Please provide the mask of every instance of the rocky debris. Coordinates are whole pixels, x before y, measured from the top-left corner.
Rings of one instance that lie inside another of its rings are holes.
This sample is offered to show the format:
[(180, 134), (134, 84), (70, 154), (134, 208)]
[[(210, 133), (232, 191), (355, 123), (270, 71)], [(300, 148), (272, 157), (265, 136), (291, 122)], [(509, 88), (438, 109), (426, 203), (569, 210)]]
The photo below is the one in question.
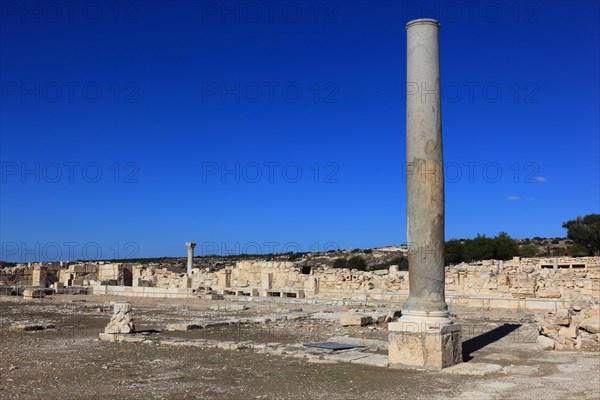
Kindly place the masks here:
[(243, 311), (249, 309), (248, 305), (242, 304), (229, 304), (227, 305), (219, 305), (211, 306), (210, 309), (214, 311)]
[(135, 327), (133, 321), (133, 315), (131, 309), (131, 304), (124, 302), (116, 302), (114, 305), (113, 315), (110, 321), (106, 327), (104, 333), (109, 334), (126, 334), (135, 332)]
[(580, 324), (580, 328), (590, 333), (600, 333), (600, 315), (597, 315), (592, 317), (582, 320)]
[(600, 318), (599, 309), (597, 304), (576, 303), (567, 310), (563, 310), (556, 312), (551, 312), (537, 318), (539, 332), (541, 336), (538, 339), (538, 348), (544, 349), (567, 350), (569, 351), (583, 349), (585, 350), (591, 347), (597, 347), (600, 342)]

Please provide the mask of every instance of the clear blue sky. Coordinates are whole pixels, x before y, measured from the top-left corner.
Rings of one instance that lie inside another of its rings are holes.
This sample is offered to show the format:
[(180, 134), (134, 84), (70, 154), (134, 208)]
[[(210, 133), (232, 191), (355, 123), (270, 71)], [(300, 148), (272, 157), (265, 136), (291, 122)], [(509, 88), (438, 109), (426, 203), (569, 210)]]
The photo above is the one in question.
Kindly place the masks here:
[(0, 12), (0, 152), (2, 167), (0, 218), (1, 260), (27, 261), (77, 258), (186, 255), (184, 241), (197, 241), (196, 254), (304, 250), (385, 246), (406, 242), (404, 163), (405, 159), (405, 109), (406, 21), (429, 16), (440, 20), (444, 150), (446, 166), (446, 239), (505, 232), (516, 238), (566, 236), (561, 223), (580, 214), (599, 213), (600, 8), (598, 1), (477, 2), (365, 2), (353, 1), (268, 3), (239, 1), (99, 2), (2, 2)]

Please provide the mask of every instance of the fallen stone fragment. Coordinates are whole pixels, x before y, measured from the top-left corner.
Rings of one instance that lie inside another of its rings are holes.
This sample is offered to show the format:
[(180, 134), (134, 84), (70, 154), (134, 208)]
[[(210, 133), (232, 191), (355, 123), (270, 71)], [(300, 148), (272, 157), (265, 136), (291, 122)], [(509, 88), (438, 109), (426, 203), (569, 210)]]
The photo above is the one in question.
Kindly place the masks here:
[(468, 363), (461, 363), (441, 370), (446, 373), (462, 375), (483, 376), (501, 371), (503, 367), (497, 364), (483, 363)]
[(559, 330), (558, 334), (566, 337), (575, 339), (578, 335), (578, 331), (577, 326), (573, 325), (572, 325), (568, 327), (563, 327)]
[(590, 333), (599, 333), (600, 331), (600, 315), (596, 315), (596, 316), (585, 319), (580, 323), (580, 327)]
[(372, 324), (372, 318), (369, 316), (357, 314), (349, 314), (347, 315), (342, 315), (340, 318), (340, 324), (343, 326), (364, 326)]
[(552, 339), (548, 337), (541, 335), (537, 337), (537, 345), (538, 349), (545, 350), (551, 350), (555, 348), (555, 341)]
[(202, 329), (203, 327), (202, 325), (194, 323), (175, 323), (171, 324), (167, 324), (166, 329), (169, 331), (187, 331), (197, 329)]

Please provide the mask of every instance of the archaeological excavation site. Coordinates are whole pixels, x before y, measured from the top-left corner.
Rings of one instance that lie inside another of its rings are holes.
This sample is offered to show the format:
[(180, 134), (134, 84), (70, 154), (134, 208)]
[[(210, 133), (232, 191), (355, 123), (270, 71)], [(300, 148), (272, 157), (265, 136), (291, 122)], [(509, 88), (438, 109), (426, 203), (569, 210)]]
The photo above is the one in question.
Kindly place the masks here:
[[(106, 43), (102, 71), (122, 70), (126, 79), (137, 75), (127, 70), (144, 53), (137, 68), (153, 80), (145, 85), (96, 77), (99, 82), (110, 81), (110, 106), (98, 111), (95, 100), (63, 114), (54, 108), (19, 114), (17, 128), (28, 157), (36, 157), (24, 123), (39, 113), (70, 121), (57, 127), (44, 119), (42, 147), (66, 146), (54, 152), (113, 157), (110, 168), (85, 182), (43, 182), (30, 192), (26, 179), (32, 172), (49, 172), (48, 164), (17, 173), (18, 162), (2, 168), (2, 183), (13, 176), (22, 176), (14, 196), (2, 194), (12, 208), (29, 207), (23, 212), (2, 212), (2, 231), (13, 241), (0, 243), (0, 399), (160, 399), (411, 400), (600, 399), (600, 218), (584, 191), (593, 177), (578, 187), (570, 182), (578, 177), (565, 164), (585, 165), (585, 145), (578, 145), (576, 155), (544, 149), (561, 168), (550, 180), (534, 171), (528, 186), (512, 176), (476, 185), (446, 175), (444, 150), (474, 166), (487, 150), (497, 159), (521, 151), (531, 158), (535, 148), (552, 141), (540, 121), (569, 127), (556, 142), (562, 147), (576, 136), (573, 120), (583, 118), (572, 91), (553, 102), (558, 108), (538, 114), (537, 102), (525, 112), (509, 108), (494, 112), (494, 100), (479, 108), (442, 97), (440, 54), (453, 78), (485, 70), (454, 51), (485, 42), (477, 58), (486, 59), (518, 47), (530, 34), (522, 30), (508, 46), (502, 42), (508, 28), (486, 25), (475, 33), (450, 21), (445, 32), (437, 19), (411, 17), (382, 30), (378, 39), (365, 39), (388, 16), (369, 1), (356, 8), (355, 2), (273, 2), (305, 12), (284, 15), (284, 27), (273, 33), (273, 22), (255, 28), (264, 2), (114, 2), (116, 9), (104, 9), (119, 33)], [(101, 237), (115, 243), (131, 234), (140, 245), (140, 258), (75, 257), (53, 260), (27, 248), (31, 238), (39, 245), (43, 236), (55, 243), (69, 237)], [(261, 165), (280, 165), (279, 161), (239, 163), (262, 154), (318, 154), (331, 140), (328, 157), (345, 157), (346, 163), (316, 162), (303, 172), (305, 181), (257, 182), (245, 173)], [(267, 237), (354, 245), (310, 251), (254, 252), (223, 255), (206, 251), (205, 243), (215, 243), (223, 237), (240, 244)], [(247, 101), (248, 92), (262, 85), (223, 79), (238, 68), (246, 79), (264, 78), (274, 88), (303, 87), (308, 106), (286, 92), (285, 101)], [(503, 230), (551, 232), (547, 219), (591, 209), (591, 214), (563, 223), (567, 237), (512, 240)], [(324, 68), (346, 46), (351, 58), (311, 78), (310, 84), (272, 82), (271, 76), (296, 77)], [(532, 48), (547, 46), (553, 60), (545, 65), (556, 87), (556, 53), (580, 57), (570, 46), (579, 40), (561, 38), (569, 47), (557, 52), (546, 32)], [(77, 74), (99, 65), (93, 40), (83, 37), (76, 48), (89, 59)], [(327, 186), (323, 166), (343, 166), (347, 185)], [(81, 40), (71, 26), (51, 43), (61, 48), (60, 61), (73, 62), (62, 42)], [(61, 139), (58, 133), (78, 118), (99, 131), (96, 136), (78, 130)], [(151, 21), (142, 33), (137, 24), (124, 25), (126, 4)], [(356, 109), (348, 109), (324, 89), (333, 87), (342, 94), (355, 93)], [(403, 44), (389, 38), (400, 29), (407, 46), (400, 66), (382, 57), (398, 53)], [(508, 71), (512, 57), (527, 67), (537, 59), (528, 52), (494, 62)], [(331, 13), (341, 7), (339, 18), (350, 18), (344, 36), (336, 36)], [(30, 63), (16, 64), (19, 71), (48, 63), (45, 46)], [(497, 238), (447, 239), (499, 228), (503, 229)], [(290, 43), (300, 37), (313, 37), (308, 55)], [(442, 134), (442, 100), (450, 106), (450, 129)], [(17, 92), (16, 82), (2, 83), (2, 102)], [(236, 167), (215, 173), (220, 152)], [(292, 15), (311, 17), (304, 31), (289, 21)], [(388, 7), (418, 8), (422, 2), (382, 2)], [(507, 124), (500, 141), (487, 131), (491, 126)], [(1, 9), (2, 22), (18, 9), (16, 1)], [(393, 63), (394, 70), (406, 65), (406, 81), (385, 70)], [(118, 161), (118, 153), (147, 158), (139, 163)], [(525, 126), (545, 131), (542, 139), (530, 138)], [(362, 76), (387, 76), (388, 81), (357, 81)], [(568, 189), (555, 189), (546, 183), (568, 180)], [(203, 89), (201, 108), (189, 92)], [(123, 127), (141, 135), (129, 143)], [(573, 114), (568, 122), (553, 120), (555, 114)], [(138, 104), (130, 99), (137, 91), (148, 98)], [(525, 13), (503, 10), (521, 23)], [(369, 27), (361, 25), (370, 13), (378, 13)], [(332, 36), (335, 40), (320, 49), (314, 44)], [(471, 137), (464, 131), (478, 123), (482, 127)], [(94, 37), (109, 35), (92, 23)], [(123, 51), (121, 42), (143, 38)], [(512, 118), (521, 130), (510, 138)], [(198, 158), (210, 166), (210, 173), (198, 168)], [(26, 20), (40, 4), (19, 14)], [(271, 147), (282, 138), (290, 139), (281, 148)], [(552, 30), (570, 31), (561, 24), (552, 24)], [(523, 162), (508, 171), (523, 173)], [(68, 147), (85, 140), (85, 149)], [(32, 92), (24, 90), (19, 107)], [(475, 242), (480, 253), (466, 251)], [(340, 82), (328, 81), (333, 70)], [(361, 48), (377, 50), (363, 56)], [(390, 113), (393, 121), (378, 121)], [(355, 6), (353, 17), (343, 13)], [(191, 31), (197, 24), (207, 31)]]
[[(33, 263), (0, 269), (0, 377), (2, 398), (57, 398), (67, 391), (72, 398), (90, 398), (99, 392), (124, 398), (305, 398), (309, 399), (388, 398), (536, 398), (562, 398), (565, 392), (584, 399), (597, 397), (596, 387), (600, 344), (600, 257), (520, 258), (463, 263), (445, 267), (445, 293), (452, 330), (437, 321), (424, 332), (401, 336), (397, 328), (406, 315), (402, 308), (410, 294), (410, 274), (397, 266), (371, 271), (332, 267), (333, 260), (358, 253), (375, 260), (390, 260), (408, 253), (405, 246), (387, 248), (306, 254), (294, 261), (283, 261), (290, 256), (281, 256), (269, 261), (256, 257), (250, 260), (214, 262), (208, 257), (181, 258), (178, 268), (142, 263), (90, 262)], [(410, 322), (415, 333), (423, 326)]]

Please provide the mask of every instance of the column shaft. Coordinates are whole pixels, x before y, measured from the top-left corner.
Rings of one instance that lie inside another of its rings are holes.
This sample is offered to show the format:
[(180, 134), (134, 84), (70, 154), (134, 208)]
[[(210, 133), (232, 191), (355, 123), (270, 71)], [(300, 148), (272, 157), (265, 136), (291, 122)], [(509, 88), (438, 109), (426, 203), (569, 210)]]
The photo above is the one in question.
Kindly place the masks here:
[(421, 19), (407, 23), (407, 106), (406, 110), (407, 172), (407, 239), (409, 247), (409, 297), (404, 306), (404, 313), (447, 312), (447, 306), (445, 301), (444, 240), (444, 188), (442, 142), (439, 47), (439, 22), (428, 19)]

